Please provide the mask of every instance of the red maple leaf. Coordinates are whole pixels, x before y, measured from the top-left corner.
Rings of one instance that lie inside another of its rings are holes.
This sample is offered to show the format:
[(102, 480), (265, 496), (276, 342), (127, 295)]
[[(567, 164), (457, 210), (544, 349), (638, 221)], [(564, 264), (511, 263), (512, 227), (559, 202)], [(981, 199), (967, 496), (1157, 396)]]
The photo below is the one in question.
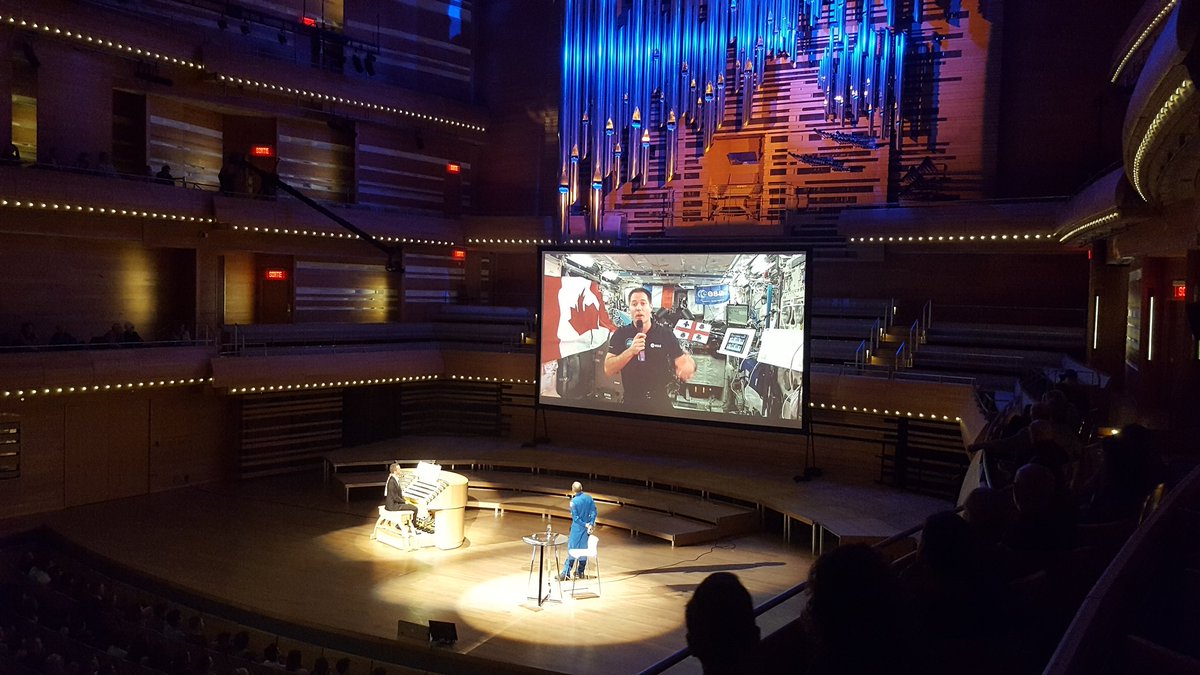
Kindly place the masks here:
[(592, 304), (584, 306), (585, 292), (581, 292), (575, 305), (570, 308), (570, 317), (568, 321), (577, 334), (581, 335), (587, 331), (600, 327), (601, 317), (598, 305)]

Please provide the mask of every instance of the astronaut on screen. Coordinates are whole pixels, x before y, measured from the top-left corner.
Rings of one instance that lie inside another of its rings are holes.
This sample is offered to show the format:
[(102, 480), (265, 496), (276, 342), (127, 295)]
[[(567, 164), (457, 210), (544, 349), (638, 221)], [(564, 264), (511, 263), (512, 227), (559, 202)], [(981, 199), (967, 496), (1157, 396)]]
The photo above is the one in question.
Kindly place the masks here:
[(633, 412), (707, 419), (742, 415), (779, 420), (798, 419), (802, 376), (804, 299), (803, 254), (722, 253), (657, 255), (622, 253), (546, 253), (544, 261), (540, 399), (574, 407), (617, 407)]
[(625, 408), (634, 411), (660, 414), (670, 412), (672, 406), (667, 390), (674, 376), (681, 382), (690, 381), (697, 368), (694, 359), (680, 347), (679, 340), (670, 328), (654, 323), (651, 308), (652, 294), (647, 288), (638, 287), (628, 292), (628, 306), (631, 322), (615, 331), (608, 343), (608, 351), (604, 361), (604, 374), (610, 377), (621, 374), (624, 393), (622, 401)]

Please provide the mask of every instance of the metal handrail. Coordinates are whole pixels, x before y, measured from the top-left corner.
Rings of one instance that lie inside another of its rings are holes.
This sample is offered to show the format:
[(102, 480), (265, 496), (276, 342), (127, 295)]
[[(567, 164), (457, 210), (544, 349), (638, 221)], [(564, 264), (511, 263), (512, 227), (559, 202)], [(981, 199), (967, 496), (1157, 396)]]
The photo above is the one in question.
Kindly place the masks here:
[(858, 366), (866, 365), (869, 361), (871, 352), (866, 340), (862, 340), (856, 349), (855, 356), (855, 365)]
[(917, 349), (917, 345), (923, 342), (923, 338), (920, 321), (915, 319), (908, 331), (908, 340), (912, 345), (911, 349), (914, 353)]
[(920, 325), (923, 329), (920, 336), (923, 343), (926, 338), (926, 331), (932, 326), (932, 300), (928, 300), (922, 307), (921, 314)]
[(873, 351), (877, 351), (879, 347), (883, 330), (882, 321), (878, 317), (872, 324), (870, 330), (870, 335), (871, 347)]
[(911, 354), (909, 350), (907, 341), (900, 344), (895, 353), (895, 364), (897, 369), (912, 366), (911, 359)]

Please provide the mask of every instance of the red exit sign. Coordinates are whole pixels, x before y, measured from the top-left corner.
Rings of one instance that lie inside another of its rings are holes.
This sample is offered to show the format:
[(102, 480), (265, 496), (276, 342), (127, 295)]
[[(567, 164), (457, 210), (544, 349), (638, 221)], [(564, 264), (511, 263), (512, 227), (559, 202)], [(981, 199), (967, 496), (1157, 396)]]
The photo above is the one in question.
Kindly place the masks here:
[(287, 270), (281, 269), (267, 269), (264, 274), (265, 280), (276, 281), (285, 281), (288, 277)]
[(1187, 289), (1186, 282), (1182, 281), (1174, 281), (1172, 285), (1172, 299), (1178, 301), (1185, 301), (1187, 298)]
[(275, 152), (274, 147), (270, 145), (256, 145), (251, 147), (251, 156), (256, 157), (275, 157)]

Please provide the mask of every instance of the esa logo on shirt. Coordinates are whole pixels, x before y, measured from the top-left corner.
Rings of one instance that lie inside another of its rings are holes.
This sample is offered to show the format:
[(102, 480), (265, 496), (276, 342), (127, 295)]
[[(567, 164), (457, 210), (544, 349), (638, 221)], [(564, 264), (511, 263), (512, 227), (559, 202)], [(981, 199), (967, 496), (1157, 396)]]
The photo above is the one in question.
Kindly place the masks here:
[[(662, 344), (650, 342), (647, 344), (647, 348), (657, 349), (662, 348)], [(633, 338), (628, 338), (626, 341), (626, 348), (630, 348), (632, 346)]]

